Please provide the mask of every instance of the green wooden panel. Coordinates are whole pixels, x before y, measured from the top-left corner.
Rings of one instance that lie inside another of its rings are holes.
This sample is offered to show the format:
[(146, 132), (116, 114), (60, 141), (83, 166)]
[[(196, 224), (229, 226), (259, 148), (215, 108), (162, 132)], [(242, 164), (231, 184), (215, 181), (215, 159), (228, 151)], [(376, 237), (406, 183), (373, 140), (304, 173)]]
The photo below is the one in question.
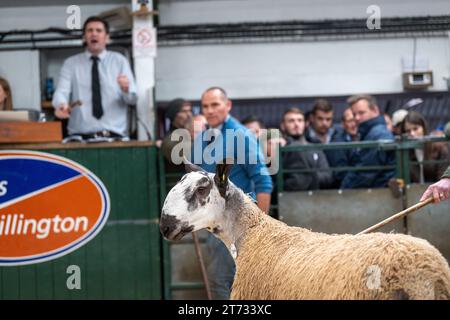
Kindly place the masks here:
[[(160, 244), (159, 242), (151, 241), (151, 239), (159, 238), (159, 226), (154, 224), (150, 225), (146, 225), (138, 226), (136, 235), (136, 242), (135, 244), (137, 249), (136, 254), (136, 273), (142, 276), (143, 281), (137, 281), (136, 290), (137, 294), (136, 299), (144, 299), (149, 294), (152, 296), (161, 296), (161, 277), (153, 277), (151, 276), (160, 271), (161, 256), (156, 252), (159, 252)], [(150, 261), (154, 261), (156, 263), (150, 263)]]
[(118, 228), (119, 238), (119, 254), (121, 258), (119, 261), (119, 282), (120, 294), (119, 298), (126, 299), (135, 299), (135, 292), (136, 278), (135, 265), (136, 263), (134, 246), (135, 240), (134, 227), (126, 223)]
[(29, 300), (37, 299), (37, 295), (36, 274), (36, 266), (28, 266), (26, 267), (22, 267), (18, 268), (19, 272), (19, 285), (20, 299)]
[(3, 299), (18, 299), (20, 298), (19, 289), (20, 285), (19, 280), (19, 268), (9, 267), (5, 267), (7, 268), (2, 268), (2, 287), (1, 285)]
[(61, 257), (53, 262), (53, 287), (55, 299), (64, 300), (71, 298), (71, 293), (67, 286), (67, 279), (69, 275), (67, 272), (67, 268), (71, 265), (70, 258), (67, 254), (66, 256)]
[(86, 263), (83, 278), (86, 281), (83, 283), (86, 290), (88, 299), (103, 299), (104, 295), (104, 284), (103, 271), (104, 273), (103, 264), (103, 236), (102, 232), (96, 236), (86, 247)]
[[(18, 267), (0, 267), (0, 299), (161, 299), (162, 295), (160, 235), (158, 223), (159, 211), (159, 194), (156, 164), (157, 151), (155, 147), (129, 147), (122, 148), (97, 148), (63, 149), (44, 151), (68, 158), (86, 167), (101, 179), (110, 194), (111, 208), (109, 219), (101, 232), (86, 245), (67, 255), (49, 262)], [(68, 290), (66, 283), (69, 276), (66, 272), (69, 265), (78, 265), (81, 270), (81, 290)], [(67, 199), (67, 201), (80, 201), (80, 199)]]
[(113, 227), (107, 225), (102, 232), (102, 244), (103, 276), (104, 290), (103, 294), (105, 299), (118, 299), (119, 291), (119, 269), (120, 257), (118, 253), (119, 251), (119, 241), (117, 229)]
[(43, 263), (36, 264), (36, 281), (37, 295), (37, 299), (48, 300), (54, 298), (54, 292), (53, 287), (54, 289), (53, 279), (54, 271), (52, 262), (45, 262)]

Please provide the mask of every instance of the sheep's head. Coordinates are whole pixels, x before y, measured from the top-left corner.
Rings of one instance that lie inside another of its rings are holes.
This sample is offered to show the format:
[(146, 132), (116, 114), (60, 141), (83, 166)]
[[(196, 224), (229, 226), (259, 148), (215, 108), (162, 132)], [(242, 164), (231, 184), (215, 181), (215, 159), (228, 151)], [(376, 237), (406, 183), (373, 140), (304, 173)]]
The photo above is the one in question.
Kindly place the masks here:
[(184, 175), (180, 181), (171, 189), (166, 198), (163, 207), (160, 222), (160, 232), (169, 240), (178, 240), (188, 233), (206, 228), (211, 231), (216, 230), (218, 222), (225, 209), (225, 202), (230, 184), (228, 177), (231, 166), (230, 164), (217, 164), (215, 174), (209, 173), (195, 165), (185, 161), (185, 166), (188, 173)]

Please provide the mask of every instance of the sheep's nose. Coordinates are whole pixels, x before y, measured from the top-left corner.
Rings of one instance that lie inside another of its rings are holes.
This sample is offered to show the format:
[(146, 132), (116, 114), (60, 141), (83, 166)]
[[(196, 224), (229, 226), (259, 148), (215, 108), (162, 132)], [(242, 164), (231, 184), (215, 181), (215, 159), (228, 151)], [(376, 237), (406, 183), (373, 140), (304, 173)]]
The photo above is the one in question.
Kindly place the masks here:
[(170, 232), (170, 228), (167, 226), (165, 227), (161, 225), (161, 231), (163, 235), (163, 236), (167, 237)]
[(163, 212), (160, 219), (160, 230), (163, 236), (167, 238), (177, 227), (179, 224), (179, 220), (174, 216), (166, 214)]

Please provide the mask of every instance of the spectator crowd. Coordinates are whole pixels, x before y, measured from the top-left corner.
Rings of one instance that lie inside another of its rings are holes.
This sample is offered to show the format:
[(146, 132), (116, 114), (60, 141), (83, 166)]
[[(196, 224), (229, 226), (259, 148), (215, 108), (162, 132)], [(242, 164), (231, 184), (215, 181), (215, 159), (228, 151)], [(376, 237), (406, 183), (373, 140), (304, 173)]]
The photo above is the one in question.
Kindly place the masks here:
[[(331, 103), (325, 99), (319, 99), (314, 102), (310, 111), (306, 113), (297, 106), (292, 106), (282, 114), (278, 128), (267, 128), (257, 115), (252, 115), (240, 121), (257, 138), (267, 138), (262, 145), (266, 156), (271, 156), (270, 151), (275, 143), (278, 147), (355, 142), (377, 141), (381, 143), (394, 141), (404, 135), (411, 139), (420, 139), (426, 136), (441, 136), (443, 132), (438, 130), (430, 131), (424, 117), (418, 111), (399, 109), (392, 114), (382, 113), (375, 98), (369, 95), (355, 95), (347, 99), (347, 107), (341, 115), (337, 115)], [(299, 148), (281, 153), (282, 168), (288, 172), (283, 174), (283, 188), (287, 191), (299, 191), (337, 188), (342, 189), (387, 187), (390, 180), (395, 179), (395, 151), (386, 151), (380, 148), (363, 148), (359, 147), (349, 148), (330, 147), (323, 149), (319, 145), (317, 149), (307, 148)], [(437, 181), (441, 177), (448, 165), (449, 159), (449, 148), (447, 142), (433, 142), (416, 149), (411, 149), (409, 153), (411, 182), (424, 183)], [(184, 128), (189, 129), (193, 140), (200, 131), (210, 128), (202, 113), (192, 116), (192, 105), (183, 99), (176, 99), (169, 103), (165, 114), (171, 121), (171, 130), (162, 141), (162, 149), (170, 167), (170, 153), (175, 143), (169, 139), (173, 128)], [(201, 122), (199, 132), (193, 133), (192, 128), (195, 121)], [(179, 125), (178, 119), (185, 119), (183, 125)], [(263, 137), (262, 132), (267, 129), (267, 135)], [(186, 115), (186, 104), (189, 111)], [(363, 167), (370, 167), (366, 171)]]

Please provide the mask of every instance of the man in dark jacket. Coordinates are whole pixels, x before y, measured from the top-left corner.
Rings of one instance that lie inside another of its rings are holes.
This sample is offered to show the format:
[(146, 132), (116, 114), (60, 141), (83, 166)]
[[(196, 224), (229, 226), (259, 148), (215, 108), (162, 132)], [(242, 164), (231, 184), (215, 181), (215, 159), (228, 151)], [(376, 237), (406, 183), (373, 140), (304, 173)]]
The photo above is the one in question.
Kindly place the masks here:
[(333, 136), (337, 133), (337, 129), (333, 125), (333, 120), (334, 112), (332, 104), (328, 100), (324, 99), (317, 99), (314, 103), (311, 113), (310, 120), (310, 124), (305, 131), (305, 137), (308, 142), (313, 143), (329, 143), (333, 141)]
[[(332, 104), (328, 101), (324, 99), (317, 99), (314, 104), (311, 113), (311, 121), (310, 125), (307, 129), (305, 135), (306, 140), (310, 143), (323, 143), (325, 144), (337, 142), (345, 142), (352, 141), (343, 129), (333, 125), (334, 110)], [(331, 149), (323, 151), (327, 159), (329, 166), (333, 168), (338, 167), (344, 167), (350, 165), (349, 161), (351, 153), (351, 149)], [(333, 173), (334, 183), (328, 187), (338, 188), (345, 174), (343, 171), (334, 171)]]
[[(394, 136), (387, 128), (383, 115), (381, 115), (375, 99), (371, 96), (367, 95), (357, 95), (349, 98), (348, 102), (353, 112), (355, 120), (358, 125), (358, 130), (361, 141), (367, 141), (394, 140)], [(347, 173), (344, 178), (341, 184), (341, 188), (367, 188), (386, 187), (388, 181), (395, 176), (395, 169), (387, 170), (353, 171)], [(385, 151), (374, 148), (362, 148), (356, 152), (352, 166), (356, 167), (373, 166), (387, 166), (395, 164), (395, 155), (393, 151)]]
[[(316, 190), (329, 187), (332, 183), (332, 177), (327, 160), (323, 152), (318, 149), (313, 151), (299, 151), (285, 152), (282, 159), (284, 169), (296, 169), (305, 170), (309, 169), (312, 171), (304, 172), (289, 173), (285, 175), (284, 184), (284, 189), (290, 191)], [(305, 124), (303, 112), (297, 108), (291, 108), (285, 112), (282, 118), (281, 129), (285, 135), (286, 145), (301, 145), (308, 144), (304, 136)]]
[[(333, 137), (333, 142), (350, 142), (359, 141), (358, 128), (355, 121), (352, 110), (349, 106), (343, 113), (341, 121), (343, 129), (338, 131)], [(341, 149), (329, 150), (326, 154), (330, 167), (347, 167), (352, 165), (356, 151), (353, 147), (352, 149)], [(334, 187), (339, 188), (346, 174), (346, 171), (333, 171), (334, 183)]]

